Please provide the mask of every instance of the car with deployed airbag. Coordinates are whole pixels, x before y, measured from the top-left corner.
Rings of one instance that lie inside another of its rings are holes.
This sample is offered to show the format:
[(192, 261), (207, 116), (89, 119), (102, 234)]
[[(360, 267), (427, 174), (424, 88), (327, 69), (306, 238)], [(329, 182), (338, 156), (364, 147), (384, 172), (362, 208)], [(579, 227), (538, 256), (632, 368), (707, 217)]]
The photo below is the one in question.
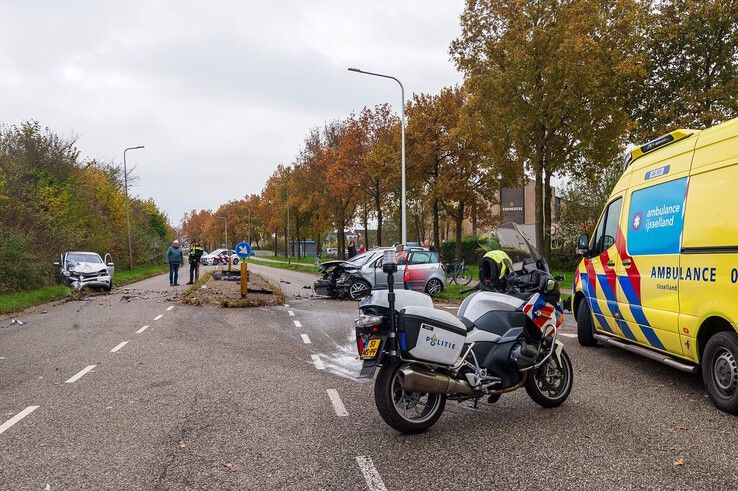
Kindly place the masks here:
[(92, 252), (86, 252), (74, 251), (60, 254), (60, 260), (53, 263), (58, 269), (58, 278), (61, 283), (76, 289), (80, 290), (86, 287), (93, 288), (99, 288), (105, 291), (111, 291), (113, 285), (114, 265), (110, 254), (106, 254), (104, 262), (99, 254)]

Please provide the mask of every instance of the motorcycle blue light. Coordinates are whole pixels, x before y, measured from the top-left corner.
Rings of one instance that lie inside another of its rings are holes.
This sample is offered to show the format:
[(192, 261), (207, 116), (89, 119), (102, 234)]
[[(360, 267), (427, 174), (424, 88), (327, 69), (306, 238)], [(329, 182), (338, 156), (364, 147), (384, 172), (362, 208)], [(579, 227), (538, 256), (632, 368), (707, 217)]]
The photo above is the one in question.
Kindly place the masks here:
[(400, 345), (402, 351), (407, 351), (406, 335), (405, 331), (399, 331)]

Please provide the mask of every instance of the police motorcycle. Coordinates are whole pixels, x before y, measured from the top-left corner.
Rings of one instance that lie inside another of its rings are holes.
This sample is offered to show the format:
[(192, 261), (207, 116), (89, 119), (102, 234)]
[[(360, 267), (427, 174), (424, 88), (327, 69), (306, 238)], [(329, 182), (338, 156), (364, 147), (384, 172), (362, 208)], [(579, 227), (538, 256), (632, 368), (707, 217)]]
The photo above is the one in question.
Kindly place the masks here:
[(547, 265), (513, 223), (498, 228), (499, 246), (516, 256), (516, 262), (509, 261), (510, 272), (496, 285), (505, 291), (492, 291), (491, 283), (477, 285), (460, 306), (457, 315), (435, 308), (430, 297), (418, 292), (393, 289), (393, 275), (398, 271), (394, 251), (386, 251), (382, 263), (383, 272), (387, 274), (389, 289), (375, 291), (359, 303), (360, 315), (355, 322), (357, 348), (363, 363), (360, 377), (371, 378), (379, 366), (374, 388), (375, 403), (381, 416), (388, 425), (405, 435), (425, 432), (440, 418), (447, 400), (474, 400), (475, 407), (483, 397), (492, 405), (504, 393), (523, 388), (536, 403), (547, 408), (559, 406), (567, 399), (573, 384), (573, 367), (562, 343), (557, 340), (557, 330), (564, 323), (557, 280), (549, 274)]

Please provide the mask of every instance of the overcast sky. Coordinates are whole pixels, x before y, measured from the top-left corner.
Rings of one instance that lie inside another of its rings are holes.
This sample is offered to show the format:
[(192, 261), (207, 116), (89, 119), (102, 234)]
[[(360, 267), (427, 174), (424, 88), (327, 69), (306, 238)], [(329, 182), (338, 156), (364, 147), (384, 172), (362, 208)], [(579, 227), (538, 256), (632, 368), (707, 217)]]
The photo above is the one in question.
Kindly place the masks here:
[(152, 197), (176, 225), (188, 209), (214, 208), (225, 201), (258, 192), (278, 163), (291, 163), (309, 127), (388, 100), (399, 110), (399, 88), (392, 81), (346, 72), (348, 65), (393, 74), (403, 80), (407, 92), (434, 92), (463, 80), (448, 57), (449, 42), (458, 35), (463, 0), (407, 1), (339, 1), (123, 2), (2, 0), (0, 23), (0, 122), (5, 124), (34, 119), (58, 133), (79, 135), (79, 148), (85, 156), (120, 162), (125, 146), (146, 145), (145, 149), (127, 153), (129, 164), (135, 165), (139, 179), (132, 193), (145, 198)]

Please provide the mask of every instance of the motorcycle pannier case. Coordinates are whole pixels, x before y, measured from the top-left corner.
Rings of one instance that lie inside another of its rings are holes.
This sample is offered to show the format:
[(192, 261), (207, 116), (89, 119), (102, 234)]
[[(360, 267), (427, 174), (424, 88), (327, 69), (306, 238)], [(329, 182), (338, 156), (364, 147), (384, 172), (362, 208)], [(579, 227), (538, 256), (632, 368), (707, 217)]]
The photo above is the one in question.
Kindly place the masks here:
[(449, 365), (455, 364), (461, 354), (466, 335), (466, 328), (464, 324), (449, 312), (431, 308), (414, 306), (405, 308), (400, 317), (400, 342), (404, 356), (408, 356), (415, 359)]

